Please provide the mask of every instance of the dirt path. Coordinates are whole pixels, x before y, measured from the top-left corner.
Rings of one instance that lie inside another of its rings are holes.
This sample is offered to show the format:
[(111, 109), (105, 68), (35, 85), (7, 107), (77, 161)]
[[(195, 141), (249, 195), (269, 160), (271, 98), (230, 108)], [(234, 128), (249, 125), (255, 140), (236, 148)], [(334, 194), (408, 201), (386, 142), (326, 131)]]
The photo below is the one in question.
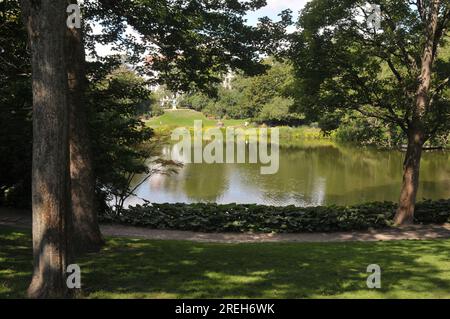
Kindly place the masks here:
[(443, 225), (417, 226), (399, 229), (373, 230), (369, 231), (326, 233), (277, 234), (246, 234), (226, 233), (202, 233), (183, 231), (151, 230), (150, 229), (116, 225), (101, 225), (102, 234), (108, 236), (129, 237), (162, 240), (186, 240), (200, 242), (229, 243), (291, 242), (334, 242), (357, 241), (381, 241), (404, 240), (425, 240), (450, 238), (450, 224)]
[[(421, 240), (444, 239), (450, 238), (450, 224), (443, 225), (417, 225), (403, 228), (365, 231), (326, 233), (279, 234), (251, 234), (247, 233), (243, 234), (231, 233), (202, 233), (185, 231), (155, 230), (137, 227), (117, 225), (101, 225), (101, 232), (106, 236), (140, 238), (155, 240), (183, 240), (199, 242), (224, 243), (247, 243), (278, 242), (335, 242), (358, 241), (382, 241), (405, 240)], [(31, 228), (31, 221), (30, 214), (25, 211), (13, 210), (0, 208), (0, 225), (4, 225), (27, 228)]]

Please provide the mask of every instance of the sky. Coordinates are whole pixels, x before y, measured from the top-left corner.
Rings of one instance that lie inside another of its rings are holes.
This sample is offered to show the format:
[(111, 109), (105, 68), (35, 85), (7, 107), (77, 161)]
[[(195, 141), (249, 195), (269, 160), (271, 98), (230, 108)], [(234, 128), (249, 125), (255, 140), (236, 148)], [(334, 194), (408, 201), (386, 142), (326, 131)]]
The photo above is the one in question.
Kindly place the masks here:
[[(247, 22), (250, 25), (256, 25), (259, 18), (267, 16), (275, 21), (279, 21), (278, 14), (282, 11), (286, 9), (292, 9), (294, 17), (294, 21), (296, 21), (299, 12), (309, 0), (267, 0), (267, 5), (257, 11), (251, 12), (246, 16)], [(112, 53), (108, 46), (102, 46), (98, 45), (97, 50), (100, 55), (104, 56)], [(101, 28), (99, 27), (94, 28), (95, 32), (101, 32)], [(295, 27), (291, 27), (292, 30), (287, 31), (293, 31)]]
[(258, 18), (262, 17), (267, 16), (273, 20), (277, 20), (277, 17), (280, 12), (286, 9), (291, 9), (294, 14), (294, 18), (298, 17), (298, 13), (305, 5), (309, 0), (267, 0), (267, 5), (259, 10), (252, 12), (247, 15), (247, 19), (249, 24), (254, 25), (257, 23)]

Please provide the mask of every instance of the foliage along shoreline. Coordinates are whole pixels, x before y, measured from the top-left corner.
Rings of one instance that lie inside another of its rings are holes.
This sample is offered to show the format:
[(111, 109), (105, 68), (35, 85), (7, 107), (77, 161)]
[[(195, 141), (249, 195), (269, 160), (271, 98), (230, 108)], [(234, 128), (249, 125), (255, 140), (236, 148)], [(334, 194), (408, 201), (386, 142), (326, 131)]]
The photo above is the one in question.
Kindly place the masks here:
[[(376, 202), (350, 206), (333, 206), (301, 207), (291, 206), (281, 207), (246, 204), (233, 204), (221, 205), (210, 203), (184, 204), (149, 204), (130, 207), (119, 214), (112, 212), (104, 213), (99, 217), (102, 224), (118, 224), (143, 227), (154, 229), (165, 230), (193, 231), (211, 233), (217, 232), (234, 233), (296, 233), (354, 231), (359, 230), (380, 229), (393, 227), (393, 219), (398, 205), (390, 202)], [(427, 200), (416, 204), (415, 223), (420, 224), (444, 224), (450, 222), (450, 199), (433, 201)]]
[[(296, 148), (300, 148), (304, 147), (306, 143), (318, 144), (318, 146), (331, 146), (339, 144), (344, 146), (363, 147), (369, 147), (387, 150), (404, 150), (406, 146), (404, 138), (399, 132), (394, 133), (379, 129), (375, 130), (364, 123), (349, 121), (346, 124), (327, 132), (319, 123), (296, 126), (288, 126), (282, 125), (268, 126), (264, 124), (258, 125), (250, 119), (245, 120), (241, 119), (212, 119), (207, 117), (204, 113), (192, 110), (179, 109), (179, 110), (166, 111), (163, 115), (155, 117), (145, 121), (147, 126), (152, 128), (155, 134), (163, 139), (169, 140), (172, 130), (179, 127), (186, 127), (192, 133), (195, 119), (203, 122), (203, 132), (213, 128), (219, 128), (224, 132), (229, 127), (242, 130), (252, 129), (269, 128), (269, 139), (270, 137), (270, 128), (278, 128), (280, 131), (280, 136), (279, 147), (287, 149)], [(424, 150), (445, 150), (450, 148), (450, 139), (436, 139), (424, 145)], [(205, 142), (209, 141), (205, 138)]]
[[(376, 144), (378, 143), (363, 143), (356, 141), (352, 141), (338, 137), (336, 131), (329, 135), (328, 135), (321, 131), (320, 129), (308, 126), (292, 127), (280, 126), (282, 127), (274, 127), (280, 129), (280, 136), (278, 146), (282, 149), (299, 149), (313, 147), (325, 147), (344, 146), (360, 148), (371, 148), (381, 150), (395, 150), (405, 152), (406, 150), (406, 145), (390, 145), (387, 143)], [(171, 127), (160, 127), (155, 129), (154, 130), (155, 136), (159, 137), (159, 139), (164, 140), (169, 144), (175, 144), (179, 141), (170, 141)], [(450, 151), (450, 142), (446, 144), (431, 144), (427, 146), (424, 146), (424, 151)], [(213, 141), (205, 137), (205, 133), (203, 137), (202, 141), (207, 143)], [(202, 129), (204, 133), (211, 127), (207, 127)], [(268, 142), (270, 142), (270, 129), (268, 132)], [(226, 128), (220, 128), (225, 134)], [(189, 129), (192, 137), (192, 129)]]

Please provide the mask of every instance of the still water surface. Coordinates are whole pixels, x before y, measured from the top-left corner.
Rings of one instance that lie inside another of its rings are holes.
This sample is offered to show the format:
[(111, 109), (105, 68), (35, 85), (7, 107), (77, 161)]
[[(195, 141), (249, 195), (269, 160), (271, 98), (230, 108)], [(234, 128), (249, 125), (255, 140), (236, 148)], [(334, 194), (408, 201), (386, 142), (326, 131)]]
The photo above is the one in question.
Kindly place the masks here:
[[(222, 204), (227, 203), (252, 203), (281, 206), (287, 205), (308, 206), (338, 204), (336, 205), (353, 204), (374, 201), (398, 201), (402, 177), (403, 152), (397, 151), (385, 151), (311, 142), (305, 142), (301, 147), (294, 149), (280, 149), (280, 171), (274, 175), (260, 175), (260, 165), (254, 164), (186, 164), (175, 176), (156, 175), (140, 186), (136, 193), (137, 197), (130, 199), (127, 204), (132, 205), (142, 203), (141, 198), (156, 203), (177, 203), (214, 202)], [(422, 162), (419, 198), (435, 199), (450, 198), (450, 152), (433, 151), (424, 153)], [(164, 153), (169, 155), (171, 146), (167, 146)], [(139, 182), (140, 176), (135, 182)]]

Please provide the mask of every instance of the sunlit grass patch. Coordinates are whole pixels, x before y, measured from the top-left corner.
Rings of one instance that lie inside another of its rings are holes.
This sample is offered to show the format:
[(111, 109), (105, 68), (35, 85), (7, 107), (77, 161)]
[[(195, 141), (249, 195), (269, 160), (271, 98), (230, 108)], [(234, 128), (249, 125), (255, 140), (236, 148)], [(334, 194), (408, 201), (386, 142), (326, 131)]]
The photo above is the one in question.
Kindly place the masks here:
[[(217, 127), (219, 121), (217, 120), (206, 117), (203, 113), (192, 110), (169, 110), (162, 115), (158, 117), (153, 118), (147, 121), (147, 125), (154, 128), (168, 127), (171, 128), (181, 127), (192, 128), (194, 125), (194, 121), (201, 120), (204, 127)], [(225, 119), (221, 121), (224, 126), (243, 126), (246, 120)]]

